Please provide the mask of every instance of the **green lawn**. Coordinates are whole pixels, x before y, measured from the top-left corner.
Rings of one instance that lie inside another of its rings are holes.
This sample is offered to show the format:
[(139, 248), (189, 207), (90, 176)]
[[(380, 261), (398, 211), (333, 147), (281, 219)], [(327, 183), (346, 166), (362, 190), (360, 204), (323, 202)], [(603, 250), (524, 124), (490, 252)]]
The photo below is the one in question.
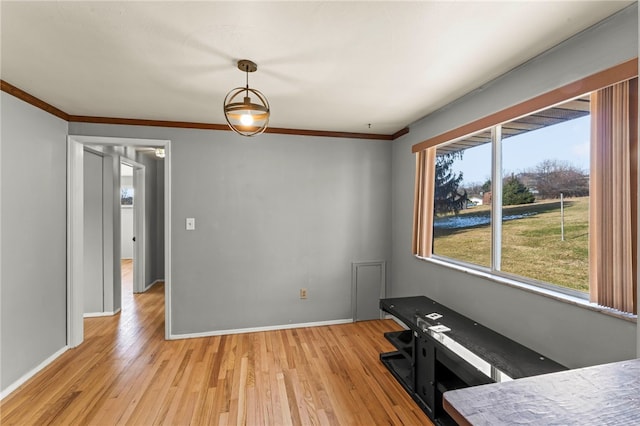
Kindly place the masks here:
[[(502, 259), (501, 270), (507, 272), (583, 291), (588, 291), (588, 197), (570, 198), (564, 201), (565, 231), (565, 240), (561, 241), (561, 227), (560, 200), (551, 200), (525, 205), (503, 207), (503, 216), (528, 214), (529, 216), (503, 222), (502, 239)], [(434, 253), (483, 266), (490, 266), (491, 229), (489, 225), (479, 225), (456, 229), (434, 229)], [(491, 214), (488, 206), (479, 206), (458, 213), (460, 217), (487, 217)], [(447, 216), (436, 218), (436, 222), (445, 220)]]

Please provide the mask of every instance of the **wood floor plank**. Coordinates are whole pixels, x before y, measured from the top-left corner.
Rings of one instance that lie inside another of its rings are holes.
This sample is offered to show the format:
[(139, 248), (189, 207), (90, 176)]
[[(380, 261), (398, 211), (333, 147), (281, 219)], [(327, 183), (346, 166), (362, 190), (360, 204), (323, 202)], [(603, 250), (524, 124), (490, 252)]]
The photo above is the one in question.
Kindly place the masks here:
[(334, 326), (304, 328), (170, 341), (164, 341), (164, 285), (157, 284), (144, 294), (132, 294), (131, 262), (123, 265), (123, 310), (114, 317), (85, 318), (85, 342), (77, 348), (71, 349), (2, 401), (0, 405), (0, 424), (5, 425), (148, 425), (152, 424), (233, 425), (431, 425), (428, 419), (379, 361), (379, 352), (395, 350), (382, 333), (401, 329), (391, 320), (368, 321)]

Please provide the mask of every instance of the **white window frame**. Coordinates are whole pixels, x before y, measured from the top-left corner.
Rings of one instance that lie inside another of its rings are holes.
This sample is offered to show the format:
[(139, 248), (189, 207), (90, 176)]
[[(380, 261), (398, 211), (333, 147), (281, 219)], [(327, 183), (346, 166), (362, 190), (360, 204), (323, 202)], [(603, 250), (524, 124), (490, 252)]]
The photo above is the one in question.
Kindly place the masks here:
[[(580, 291), (557, 284), (542, 281), (529, 277), (501, 271), (502, 239), (502, 185), (503, 181), (502, 170), (502, 128), (503, 122), (475, 133), (491, 130), (491, 172), (492, 194), (490, 227), (491, 225), (491, 257), (490, 268), (431, 252), (431, 258), (437, 260), (443, 264), (451, 263), (456, 266), (490, 275), (499, 278), (502, 283), (505, 279), (511, 284), (523, 284), (527, 286), (539, 287), (547, 292), (555, 292), (567, 296), (587, 301), (589, 300), (589, 293)], [(466, 136), (438, 145), (444, 146), (467, 137)], [(548, 106), (539, 111), (543, 111), (565, 102)], [(538, 111), (534, 111), (522, 117), (534, 114)]]

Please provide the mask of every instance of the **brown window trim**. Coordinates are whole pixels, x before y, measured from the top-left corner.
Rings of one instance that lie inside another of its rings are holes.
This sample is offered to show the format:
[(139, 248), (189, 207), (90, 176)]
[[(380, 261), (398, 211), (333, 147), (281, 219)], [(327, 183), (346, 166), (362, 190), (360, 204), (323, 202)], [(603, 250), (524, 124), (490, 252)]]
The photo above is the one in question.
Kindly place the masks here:
[(611, 85), (638, 76), (638, 57), (579, 80), (515, 105), (457, 128), (428, 139), (412, 146), (412, 152), (415, 153), (440, 144), (454, 140), (542, 109), (570, 99)]

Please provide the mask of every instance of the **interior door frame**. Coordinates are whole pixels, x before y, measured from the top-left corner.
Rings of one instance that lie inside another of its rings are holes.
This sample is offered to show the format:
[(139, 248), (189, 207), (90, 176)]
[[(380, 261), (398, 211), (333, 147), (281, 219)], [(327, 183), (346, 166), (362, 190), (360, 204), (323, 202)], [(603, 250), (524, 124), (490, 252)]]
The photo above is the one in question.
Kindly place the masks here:
[(136, 202), (139, 200), (145, 200), (146, 183), (145, 178), (145, 165), (132, 160), (127, 157), (120, 157), (120, 164), (125, 164), (133, 168), (133, 183), (134, 193), (133, 216), (133, 235), (135, 239), (133, 253), (133, 289), (134, 293), (143, 293), (146, 289), (146, 262), (145, 249), (146, 235), (144, 222), (145, 214), (145, 202)]
[[(165, 239), (165, 338), (169, 338), (171, 331), (171, 293), (170, 289), (171, 279), (171, 147), (171, 141), (167, 140), (123, 138), (71, 135), (67, 136), (67, 346), (76, 347), (84, 341), (83, 312), (83, 225), (84, 221), (83, 200), (84, 179), (83, 172), (84, 146), (134, 147), (138, 146), (157, 147), (165, 149), (164, 179)], [(119, 245), (117, 251), (118, 255), (120, 251)]]

